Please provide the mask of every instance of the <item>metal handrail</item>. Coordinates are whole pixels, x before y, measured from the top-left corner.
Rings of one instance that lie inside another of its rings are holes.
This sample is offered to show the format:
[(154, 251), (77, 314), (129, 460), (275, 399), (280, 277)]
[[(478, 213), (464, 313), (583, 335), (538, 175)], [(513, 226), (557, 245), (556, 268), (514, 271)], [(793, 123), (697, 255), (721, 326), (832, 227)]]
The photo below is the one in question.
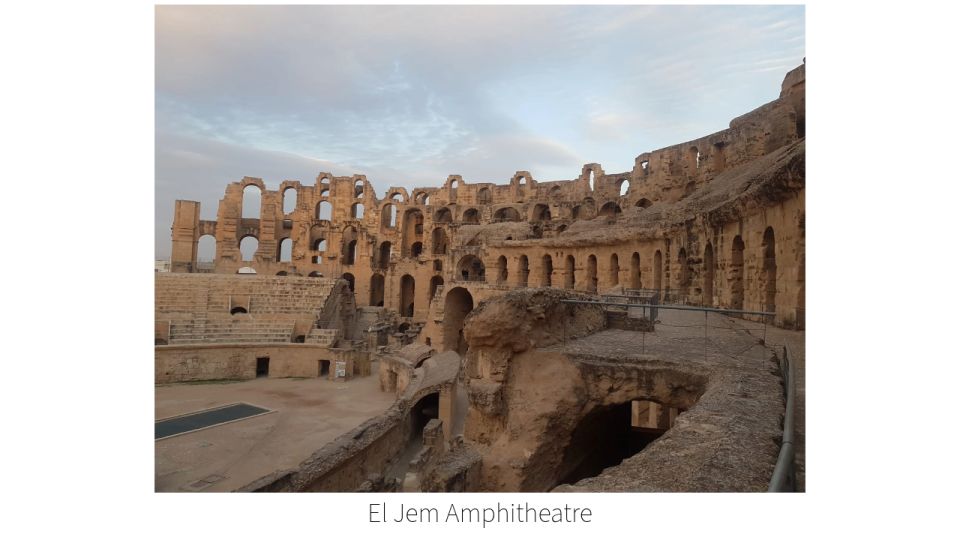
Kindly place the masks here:
[(795, 453), (794, 441), (795, 431), (794, 423), (795, 391), (794, 368), (789, 352), (788, 346), (784, 345), (780, 365), (786, 392), (786, 406), (781, 449), (768, 488), (768, 492), (793, 492), (796, 488)]

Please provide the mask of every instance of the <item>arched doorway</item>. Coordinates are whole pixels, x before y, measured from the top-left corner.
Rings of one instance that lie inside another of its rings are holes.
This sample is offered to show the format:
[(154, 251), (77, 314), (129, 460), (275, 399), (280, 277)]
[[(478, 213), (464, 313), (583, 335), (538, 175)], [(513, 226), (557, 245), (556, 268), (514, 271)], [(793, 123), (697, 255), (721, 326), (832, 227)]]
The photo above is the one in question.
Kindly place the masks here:
[(375, 273), (371, 276), (370, 289), (370, 299), (369, 306), (382, 307), (384, 304), (384, 300), (385, 280), (383, 275)]
[(610, 256), (609, 278), (609, 282), (611, 286), (615, 286), (619, 285), (619, 272), (620, 272), (618, 255), (615, 253)]
[(552, 287), (552, 276), (553, 272), (552, 257), (549, 255), (544, 255), (542, 259), (541, 270), (542, 268), (541, 282), (543, 287)]
[(743, 255), (745, 246), (742, 239), (739, 235), (734, 238), (732, 245), (731, 261), (728, 278), (730, 284), (731, 298), (731, 303), (730, 308), (735, 309), (742, 310), (744, 303), (743, 292), (744, 288), (743, 279)]
[(522, 255), (519, 260), (519, 285), (522, 287), (528, 287), (529, 271), (529, 263), (527, 255)]
[(660, 250), (656, 250), (654, 258), (654, 283), (653, 288), (659, 292), (662, 288), (662, 255)]
[(401, 279), (400, 302), (400, 315), (406, 317), (412, 317), (414, 313), (414, 305), (415, 281), (413, 277), (406, 273)]
[(640, 267), (640, 256), (638, 252), (634, 252), (631, 257), (630, 268), (630, 287), (633, 289), (638, 289), (642, 288), (641, 272)]
[(497, 261), (497, 283), (501, 284), (506, 283), (508, 276), (507, 261), (506, 257), (501, 255)]
[(714, 257), (712, 244), (708, 242), (704, 250), (704, 254), (703, 261), (704, 261), (702, 290), (702, 302), (704, 306), (713, 306), (713, 299), (714, 263)]
[(763, 253), (762, 274), (764, 278), (764, 311), (772, 312), (776, 312), (777, 275), (776, 254), (774, 230), (770, 227), (767, 227), (764, 233), (762, 245)]
[(455, 287), (446, 294), (444, 305), (444, 350), (454, 350), (463, 357), (467, 351), (467, 345), (463, 335), (463, 325), (466, 317), (474, 307), (473, 297), (468, 290), (462, 287)]
[(575, 285), (575, 259), (573, 255), (568, 255), (565, 262), (564, 281), (564, 288), (569, 289), (574, 289)]
[(592, 254), (588, 256), (587, 267), (587, 288), (588, 292), (595, 293), (597, 292), (598, 285), (597, 272), (597, 261), (596, 256)]
[(456, 278), (463, 281), (485, 281), (485, 268), (482, 261), (477, 257), (471, 254), (465, 256), (458, 262), (456, 272)]

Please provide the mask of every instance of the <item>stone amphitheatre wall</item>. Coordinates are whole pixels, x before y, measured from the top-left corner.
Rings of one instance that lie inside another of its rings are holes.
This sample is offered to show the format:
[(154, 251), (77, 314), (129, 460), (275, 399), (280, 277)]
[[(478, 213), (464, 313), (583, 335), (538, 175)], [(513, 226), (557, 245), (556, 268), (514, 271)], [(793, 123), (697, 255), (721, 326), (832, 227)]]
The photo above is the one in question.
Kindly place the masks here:
[[(507, 184), (476, 182), (451, 174), (440, 187), (389, 188), (381, 200), (363, 175), (338, 177), (322, 172), (311, 185), (288, 179), (275, 191), (266, 189), (261, 179), (247, 177), (228, 185), (214, 221), (201, 220), (199, 202), (178, 200), (172, 229), (172, 272), (198, 272), (197, 243), (206, 234), (216, 238), (215, 273), (234, 273), (246, 266), (260, 274), (345, 277), (356, 292), (357, 305), (383, 305), (416, 322), (428, 322), (436, 291), (481, 283), (502, 287), (551, 286), (590, 292), (618, 286), (660, 289), (669, 300), (751, 310), (775, 311), (777, 325), (802, 328), (804, 321), (805, 68), (803, 64), (786, 75), (779, 98), (733, 120), (727, 129), (687, 142), (638, 155), (631, 171), (607, 174), (598, 163), (585, 164), (576, 179), (538, 182), (528, 171), (518, 171)], [(242, 217), (244, 188), (260, 191), (260, 215)], [(240, 241), (255, 236), (259, 245), (251, 261), (241, 261)], [(295, 207), (285, 213), (282, 200), (289, 189), (296, 197)], [(283, 243), (291, 243), (289, 260), (280, 260)]]
[(332, 279), (239, 275), (197, 274), (157, 274), (155, 290), (155, 376), (158, 383), (221, 379), (247, 379), (256, 377), (257, 359), (269, 359), (268, 377), (337, 377), (335, 366), (342, 365), (345, 373), (342, 378), (370, 374), (368, 353), (339, 347), (357, 335), (353, 295), (344, 281)]

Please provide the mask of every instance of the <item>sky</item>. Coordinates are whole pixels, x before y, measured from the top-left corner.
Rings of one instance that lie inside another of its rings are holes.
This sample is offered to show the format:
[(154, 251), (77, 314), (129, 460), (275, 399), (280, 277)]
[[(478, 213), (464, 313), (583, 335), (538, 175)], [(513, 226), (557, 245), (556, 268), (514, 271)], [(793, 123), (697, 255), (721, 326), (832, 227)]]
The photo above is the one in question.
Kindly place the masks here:
[(607, 173), (630, 171), (637, 155), (723, 130), (730, 120), (776, 98), (785, 73), (803, 62), (805, 54), (804, 6), (156, 6), (155, 121), (156, 169), (156, 258), (168, 258), (175, 199), (201, 201), (201, 218), (213, 220), (227, 184), (248, 176), (263, 178), (269, 190), (289, 179), (312, 184), (320, 171), (341, 175), (365, 174), (381, 198), (389, 186), (441, 186), (449, 174), (461, 174), (466, 182), (507, 183), (516, 170), (529, 170), (537, 181), (574, 179), (585, 163), (600, 163)]

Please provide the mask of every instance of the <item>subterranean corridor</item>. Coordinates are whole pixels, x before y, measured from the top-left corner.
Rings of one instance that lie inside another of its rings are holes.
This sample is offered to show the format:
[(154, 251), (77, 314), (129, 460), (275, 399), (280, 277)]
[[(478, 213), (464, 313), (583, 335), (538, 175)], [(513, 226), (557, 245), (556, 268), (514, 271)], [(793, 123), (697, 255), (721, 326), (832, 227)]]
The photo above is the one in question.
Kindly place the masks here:
[(583, 479), (599, 475), (605, 468), (618, 465), (625, 459), (638, 453), (668, 430), (672, 425), (680, 410), (662, 407), (652, 401), (636, 400), (619, 404), (595, 408), (581, 420), (573, 432), (563, 455), (563, 459), (557, 471), (558, 482), (554, 485), (575, 483)]

